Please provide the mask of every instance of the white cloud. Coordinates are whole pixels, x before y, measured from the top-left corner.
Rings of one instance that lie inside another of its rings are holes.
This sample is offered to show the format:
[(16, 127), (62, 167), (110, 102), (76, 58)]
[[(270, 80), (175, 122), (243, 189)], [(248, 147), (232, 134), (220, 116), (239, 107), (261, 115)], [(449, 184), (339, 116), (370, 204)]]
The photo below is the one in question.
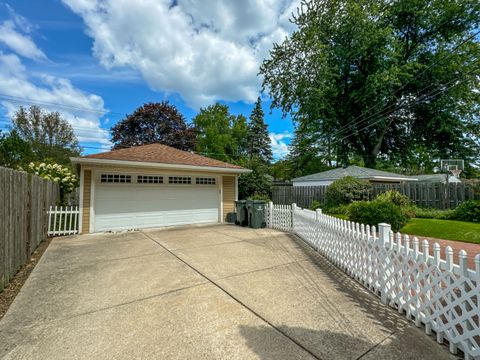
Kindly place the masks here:
[(289, 152), (288, 145), (284, 140), (292, 138), (292, 134), (287, 132), (280, 133), (276, 133), (272, 132), (269, 135), (271, 143), (272, 149), (273, 154), (275, 159), (279, 159), (285, 157), (288, 153)]
[(280, 42), (293, 28), (287, 19), (298, 0), (251, 0), (239, 1), (189, 0), (144, 0), (140, 1), (120, 0), (62, 0), (65, 4), (82, 17), (87, 27), (87, 32), (94, 40), (93, 53), (106, 68), (129, 67), (139, 71), (152, 89), (169, 93), (179, 93), (190, 106), (197, 107), (208, 104), (216, 100), (253, 102), (258, 95), (260, 80), (257, 76), (260, 63), (268, 54), (273, 42)]
[(3, 43), (16, 53), (24, 57), (36, 60), (46, 60), (47, 58), (43, 51), (37, 47), (29, 35), (19, 32), (20, 28), (30, 31), (30, 29), (27, 24), (18, 19), (13, 20), (7, 20), (0, 24), (0, 42)]
[[(30, 106), (33, 102), (50, 111), (59, 111), (65, 119), (71, 123), (80, 142), (90, 142), (99, 144), (103, 146), (110, 146), (108, 131), (101, 128), (100, 119), (106, 112), (102, 98), (96, 95), (87, 93), (73, 86), (68, 79), (43, 74), (38, 77), (38, 84), (34, 83), (28, 75), (25, 67), (18, 56), (14, 54), (5, 54), (0, 52), (0, 93), (1, 103), (6, 109), (8, 116), (12, 116), (19, 105)], [(33, 101), (24, 100), (26, 98)]]
[(32, 31), (33, 27), (31, 23), (24, 17), (17, 13), (15, 11), (9, 4), (5, 4), (6, 7), (11, 19), (14, 21), (15, 25), (25, 33), (29, 33)]

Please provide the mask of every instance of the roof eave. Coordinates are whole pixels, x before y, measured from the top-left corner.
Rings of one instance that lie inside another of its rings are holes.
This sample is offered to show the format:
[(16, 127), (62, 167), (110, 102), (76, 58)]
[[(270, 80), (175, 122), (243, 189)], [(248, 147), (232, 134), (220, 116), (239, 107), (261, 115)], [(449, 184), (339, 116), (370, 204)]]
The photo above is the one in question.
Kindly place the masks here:
[(239, 168), (216, 167), (210, 166), (201, 166), (177, 164), (160, 163), (136, 161), (117, 160), (105, 159), (90, 158), (80, 157), (71, 157), (70, 159), (73, 164), (108, 165), (117, 165), (131, 167), (143, 167), (163, 169), (188, 170), (205, 171), (223, 173), (229, 173), (238, 174), (249, 173), (253, 170), (243, 168), (237, 169)]
[[(295, 182), (314, 181), (335, 181), (340, 179), (344, 177), (331, 177), (329, 178), (324, 178), (308, 179), (304, 179), (300, 178), (296, 179), (292, 179), (292, 183), (294, 180)], [(351, 176), (360, 179), (370, 179), (370, 177), (366, 176)], [(347, 175), (350, 176), (352, 175)]]
[[(374, 180), (378, 179), (379, 180), (384, 180), (403, 181), (417, 181), (419, 180), (415, 178), (399, 177), (375, 176), (370, 176), (364, 175), (366, 176), (352, 176), (358, 179)], [(318, 181), (333, 181), (341, 179), (342, 178), (339, 177), (335, 178), (328, 178), (306, 179), (299, 178), (295, 179), (292, 179), (292, 182), (297, 182)]]
[(417, 181), (419, 180), (415, 178), (401, 177), (397, 177), (379, 176), (372, 176), (371, 179), (389, 180), (400, 181)]

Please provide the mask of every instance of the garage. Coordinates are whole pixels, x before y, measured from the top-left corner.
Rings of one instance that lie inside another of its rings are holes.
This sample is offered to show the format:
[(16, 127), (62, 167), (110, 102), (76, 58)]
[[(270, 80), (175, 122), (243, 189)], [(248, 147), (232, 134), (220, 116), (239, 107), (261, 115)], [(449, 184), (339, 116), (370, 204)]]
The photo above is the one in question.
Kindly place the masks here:
[[(219, 221), (220, 196), (217, 177), (193, 176), (117, 174), (99, 173), (95, 187), (94, 202), (94, 216), (95, 232), (115, 230), (137, 229), (188, 224), (215, 223)], [(169, 181), (176, 181), (178, 184), (168, 184)], [(115, 181), (130, 181), (120, 183)]]
[(71, 158), (80, 176), (80, 233), (129, 230), (193, 224), (224, 223), (229, 213), (234, 212), (234, 203), (238, 196), (238, 176), (251, 171), (239, 166), (160, 144), (150, 144), (79, 157)]

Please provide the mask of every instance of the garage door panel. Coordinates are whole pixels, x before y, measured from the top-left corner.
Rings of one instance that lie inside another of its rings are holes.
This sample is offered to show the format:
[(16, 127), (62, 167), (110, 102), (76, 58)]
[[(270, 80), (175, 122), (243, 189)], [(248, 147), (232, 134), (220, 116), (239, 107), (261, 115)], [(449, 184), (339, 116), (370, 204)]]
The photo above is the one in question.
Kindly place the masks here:
[(217, 187), (195, 186), (152, 186), (129, 184), (97, 184), (95, 191), (95, 231), (120, 230), (187, 224), (218, 222), (218, 206), (219, 196)]

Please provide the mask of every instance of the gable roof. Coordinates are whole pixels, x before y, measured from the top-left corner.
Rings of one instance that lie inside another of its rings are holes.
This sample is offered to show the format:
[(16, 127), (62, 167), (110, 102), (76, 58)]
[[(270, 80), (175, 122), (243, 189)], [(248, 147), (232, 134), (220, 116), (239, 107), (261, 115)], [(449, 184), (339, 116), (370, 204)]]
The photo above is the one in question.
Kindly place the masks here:
[(243, 167), (203, 156), (190, 152), (181, 150), (161, 144), (155, 143), (153, 144), (145, 145), (109, 151), (97, 154), (93, 154), (78, 158), (71, 158), (72, 162), (77, 163), (98, 163), (102, 161), (106, 163), (125, 162), (142, 164), (161, 164), (176, 165), (176, 167), (184, 166), (190, 168), (194, 167), (211, 168), (238, 170), (241, 172), (249, 171)]
[(399, 174), (367, 168), (357, 166), (353, 165), (345, 168), (338, 168), (301, 177), (293, 179), (292, 181), (299, 182), (306, 181), (329, 180), (336, 180), (347, 176), (351, 176), (357, 178), (363, 179), (392, 180), (397, 180), (414, 181), (417, 179)]

